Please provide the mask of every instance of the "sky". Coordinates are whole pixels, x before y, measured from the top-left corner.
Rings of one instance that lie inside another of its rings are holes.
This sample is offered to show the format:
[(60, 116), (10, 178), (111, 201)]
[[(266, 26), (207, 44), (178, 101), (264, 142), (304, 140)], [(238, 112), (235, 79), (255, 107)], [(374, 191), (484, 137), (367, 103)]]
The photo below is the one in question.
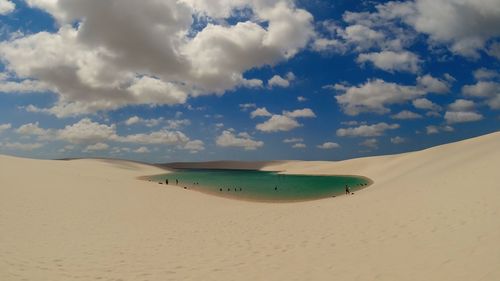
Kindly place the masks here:
[(299, 0), (91, 0), (81, 1), (59, 0), (0, 0), (0, 154), (47, 159), (83, 157), (110, 157), (158, 163), (180, 161), (297, 159), (308, 160), (336, 160), (413, 151), (498, 131), (500, 126), (500, 0), (423, 0), (401, 1)]

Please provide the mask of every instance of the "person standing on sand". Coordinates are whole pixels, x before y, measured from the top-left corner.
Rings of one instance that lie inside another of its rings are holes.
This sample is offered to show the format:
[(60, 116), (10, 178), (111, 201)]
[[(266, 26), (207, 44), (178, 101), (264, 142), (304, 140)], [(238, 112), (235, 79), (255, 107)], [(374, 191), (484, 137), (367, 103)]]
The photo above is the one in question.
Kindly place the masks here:
[(169, 183), (168, 179), (165, 180), (166, 185), (170, 184)]
[(176, 185), (178, 185), (178, 179), (176, 179)]
[(345, 189), (346, 195), (350, 194), (350, 190), (348, 185), (345, 185)]

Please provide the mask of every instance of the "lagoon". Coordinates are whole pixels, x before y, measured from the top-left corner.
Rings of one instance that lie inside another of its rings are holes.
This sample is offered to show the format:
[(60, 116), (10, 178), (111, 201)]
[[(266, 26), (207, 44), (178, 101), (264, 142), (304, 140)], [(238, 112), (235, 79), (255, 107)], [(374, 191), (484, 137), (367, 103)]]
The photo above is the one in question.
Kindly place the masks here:
[(187, 189), (194, 190), (218, 196), (255, 201), (287, 202), (294, 201), (305, 201), (337, 196), (345, 193), (345, 186), (348, 185), (352, 193), (372, 183), (369, 179), (359, 176), (294, 175), (284, 174), (280, 174), (276, 172), (249, 170), (198, 169), (174, 170), (172, 173), (154, 176), (149, 179), (164, 183), (168, 179), (170, 185), (175, 185), (177, 178), (179, 186)]

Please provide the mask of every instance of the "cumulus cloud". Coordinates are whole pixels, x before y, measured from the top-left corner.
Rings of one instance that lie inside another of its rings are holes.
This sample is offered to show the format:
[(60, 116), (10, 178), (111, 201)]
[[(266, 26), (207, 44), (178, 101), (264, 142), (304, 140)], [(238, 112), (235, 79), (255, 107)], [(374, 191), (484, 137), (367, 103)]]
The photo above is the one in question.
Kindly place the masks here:
[(286, 139), (285, 140), (284, 138), (283, 143), (293, 143), (302, 142), (304, 141), (303, 138), (288, 138)]
[(498, 78), (500, 78), (500, 73), (494, 70), (489, 69), (485, 68), (480, 68), (473, 72), (473, 74), (474, 78), (479, 81), (484, 80), (488, 80)]
[(144, 146), (140, 147), (132, 151), (135, 153), (143, 154), (150, 153), (150, 151), (147, 147)]
[(29, 123), (21, 125), (20, 127), (15, 130), (18, 134), (30, 136), (37, 136), (41, 140), (45, 140), (50, 139), (50, 138), (53, 134), (53, 130), (40, 128), (38, 122), (34, 122), (36, 123)]
[(264, 106), (263, 108), (259, 108), (250, 113), (252, 119), (258, 117), (267, 117), (272, 115)]
[(401, 144), (405, 142), (405, 139), (401, 137), (398, 136), (390, 138), (390, 142), (393, 144)]
[(241, 134), (235, 135), (232, 131), (224, 130), (221, 135), (216, 138), (216, 142), (217, 146), (224, 147), (238, 147), (242, 148), (246, 150), (254, 150), (263, 146), (265, 144), (261, 141), (257, 141), (253, 139), (247, 134)]
[(300, 118), (315, 118), (316, 116), (312, 110), (308, 108), (303, 108), (305, 109), (300, 109), (292, 111), (283, 111), (282, 115), (276, 114), (272, 114), (270, 118), (266, 121), (260, 124), (256, 125), (256, 129), (264, 132), (268, 132), (289, 131), (298, 127), (303, 126), (295, 119)]
[(82, 151), (87, 152), (103, 151), (109, 149), (109, 145), (105, 143), (97, 143), (95, 144), (89, 145)]
[(26, 143), (12, 142), (8, 142), (6, 143), (0, 143), (0, 147), (3, 147), (8, 149), (17, 150), (30, 151), (35, 150), (44, 146), (44, 144), (40, 143)]
[(265, 132), (272, 132), (285, 131), (289, 131), (296, 128), (301, 126), (302, 125), (293, 118), (285, 115), (272, 115), (270, 119), (269, 119), (263, 123), (257, 125), (255, 129)]
[(391, 118), (396, 119), (402, 120), (411, 119), (419, 119), (423, 117), (419, 114), (411, 111), (405, 110), (391, 116)]
[[(9, 90), (29, 89), (29, 83), (42, 83), (32, 89), (47, 88), (57, 94), (58, 99), (53, 107), (38, 110), (61, 117), (95, 112), (101, 110), (111, 110), (126, 106), (139, 104), (164, 105), (183, 104), (190, 97), (209, 94), (222, 94), (238, 87), (261, 87), (263, 81), (242, 77), (247, 70), (286, 61), (307, 45), (314, 35), (313, 18), (310, 13), (295, 6), (292, 1), (256, 1), (250, 0), (224, 1), (223, 12), (214, 12), (212, 7), (220, 5), (209, 1), (148, 1), (119, 0), (103, 1), (95, 0), (70, 2), (60, 1), (30, 0), (27, 4), (45, 11), (56, 19), (58, 27), (56, 33), (42, 32), (21, 36), (0, 43), (0, 55), (7, 68), (23, 86), (8, 84)], [(231, 24), (225, 19), (233, 17), (232, 11), (244, 8), (251, 12), (252, 17), (245, 17)], [(193, 27), (193, 19), (200, 16), (207, 17), (208, 24), (199, 30)]]
[(315, 118), (316, 116), (314, 112), (310, 109), (309, 108), (305, 108), (303, 109), (296, 110), (289, 112), (291, 111), (285, 111), (284, 110), (283, 115), (294, 118)]
[(318, 145), (317, 144), (317, 148), (322, 149), (330, 149), (339, 148), (340, 146), (340, 145), (334, 142), (325, 142), (325, 143)]
[(12, 1), (8, 0), (0, 0), (0, 15), (6, 15), (10, 13), (15, 10), (15, 5)]
[(376, 4), (374, 12), (347, 12), (343, 13), (343, 19), (347, 26), (343, 27), (337, 25), (325, 36), (320, 36), (315, 45), (317, 50), (332, 48), (338, 49), (347, 48), (359, 52), (370, 49), (378, 49), (386, 51), (400, 51), (412, 44), (419, 33), (427, 35), (428, 43), (433, 46), (443, 46), (456, 54), (471, 58), (478, 58), (481, 51), (487, 51), (491, 56), (500, 57), (500, 42), (493, 42), (488, 48), (487, 43), (498, 38), (500, 32), (497, 28), (500, 24), (500, 13), (497, 0), (478, 1), (474, 0), (415, 0), (413, 1), (391, 1), (381, 4)]
[(491, 44), (488, 50), (488, 54), (500, 60), (500, 42), (496, 42), (492, 44)]
[(174, 146), (180, 149), (196, 152), (204, 150), (204, 143), (200, 140), (193, 140), (180, 131), (175, 131), (164, 128), (154, 132), (123, 135), (118, 134), (116, 128), (115, 124), (108, 125), (95, 122), (88, 118), (84, 118), (74, 124), (68, 125), (61, 129), (48, 129), (40, 128), (38, 123), (31, 123), (25, 124), (16, 129), (17, 133), (23, 135), (33, 135), (42, 140), (58, 141), (62, 141), (77, 145), (86, 145), (85, 151), (96, 151), (100, 148), (104, 150), (104, 143), (109, 142), (148, 145), (165, 145)]
[(7, 130), (11, 128), (13, 126), (9, 123), (5, 124), (0, 124), (0, 134)]
[(335, 97), (344, 112), (349, 115), (357, 115), (364, 112), (372, 112), (382, 114), (390, 112), (390, 110), (386, 105), (399, 104), (421, 97), (426, 94), (425, 91), (414, 86), (407, 86), (389, 82), (379, 79), (370, 80), (365, 83), (358, 86), (354, 86), (346, 87), (340, 84), (336, 84), (336, 90), (341, 93)]
[(441, 106), (425, 98), (418, 98), (420, 99), (413, 100), (412, 103), (415, 108), (420, 109), (435, 111), (437, 111), (441, 110)]
[(425, 91), (429, 93), (436, 93), (440, 94), (447, 93), (450, 91), (448, 82), (442, 80), (434, 77), (428, 74), (417, 78), (417, 85), (420, 87)]
[(451, 124), (456, 123), (470, 122), (477, 121), (478, 121), (484, 118), (481, 114), (474, 112), (466, 112), (458, 111), (460, 112), (451, 111), (447, 111), (444, 117), (447, 122)]
[(443, 132), (453, 132), (454, 130), (454, 128), (449, 125), (435, 126), (437, 125), (428, 125), (430, 126), (426, 126), (426, 133), (427, 135), (436, 134)]
[(400, 128), (399, 124), (389, 124), (382, 122), (377, 124), (369, 125), (362, 125), (358, 127), (344, 128), (338, 129), (336, 132), (337, 136), (344, 137), (368, 137), (379, 136), (383, 135), (386, 130), (392, 130)]
[(474, 109), (475, 107), (475, 103), (469, 100), (459, 99), (458, 99), (448, 106), (449, 110), (454, 111), (470, 111)]
[(417, 55), (411, 52), (405, 51), (398, 52), (390, 51), (383, 51), (379, 52), (365, 53), (359, 55), (357, 58), (357, 62), (361, 64), (368, 62), (372, 62), (375, 67), (390, 72), (402, 71), (404, 72), (417, 73), (420, 69), (419, 65), (421, 61)]
[(290, 82), (294, 80), (295, 79), (295, 75), (291, 72), (288, 72), (290, 73), (287, 73), (286, 77), (282, 77), (279, 75), (274, 75), (272, 78), (268, 80), (268, 85), (270, 88), (277, 87), (281, 87), (286, 88), (290, 86)]
[(500, 26), (500, 12), (497, 1), (455, 0), (417, 0), (413, 2), (406, 3), (413, 12), (407, 15), (403, 19), (417, 31), (428, 35), (431, 43), (442, 44), (446, 44), (452, 52), (469, 57), (479, 57), (478, 51), (484, 48), (486, 41), (500, 35), (500, 31), (497, 26)]
[(466, 85), (462, 87), (462, 94), (465, 96), (477, 98), (485, 99), (489, 107), (493, 109), (500, 109), (500, 83), (495, 82), (491, 81), (480, 81), (473, 85)]
[(303, 149), (307, 147), (304, 143), (296, 143), (292, 145), (292, 148), (301, 149)]
[(377, 139), (371, 138), (372, 139), (367, 139), (360, 143), (359, 144), (359, 145), (364, 146), (371, 149), (378, 149), (378, 141)]
[(302, 96), (298, 96), (297, 99), (297, 101), (302, 102), (308, 101), (306, 100), (308, 99)]
[(424, 107), (425, 100), (424, 96), (430, 93), (445, 93), (449, 91), (449, 87), (448, 82), (435, 78), (429, 75), (417, 77), (416, 85), (403, 85), (378, 79), (370, 80), (357, 86), (352, 86), (341, 84), (336, 84), (332, 87), (339, 93), (336, 97), (337, 102), (345, 113), (349, 115), (357, 115), (361, 113), (369, 112), (381, 114), (389, 113), (390, 109), (388, 106), (396, 104), (402, 104), (411, 101)]
[(243, 111), (246, 111), (252, 108), (256, 108), (256, 104), (254, 103), (246, 103), (244, 104), (239, 104), (239, 108)]
[(475, 103), (469, 100), (458, 99), (448, 106), (448, 112), (447, 110), (444, 117), (448, 124), (478, 121), (484, 118), (482, 115), (474, 111), (475, 107)]
[(433, 125), (428, 125), (430, 126), (426, 126), (426, 134), (428, 135), (435, 134), (439, 133), (439, 131), (438, 127)]

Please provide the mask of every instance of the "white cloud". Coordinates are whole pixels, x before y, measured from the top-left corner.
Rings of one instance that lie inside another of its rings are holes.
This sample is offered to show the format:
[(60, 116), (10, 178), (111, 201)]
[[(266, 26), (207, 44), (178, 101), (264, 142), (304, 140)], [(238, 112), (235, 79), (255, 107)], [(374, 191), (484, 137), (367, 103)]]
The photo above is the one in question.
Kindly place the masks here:
[(396, 114), (391, 116), (391, 118), (396, 119), (402, 120), (411, 119), (418, 119), (423, 117), (419, 114), (415, 113), (411, 111), (405, 110), (402, 111)]
[(492, 44), (491, 44), (488, 50), (488, 54), (500, 60), (500, 42), (496, 42)]
[[(272, 114), (270, 119), (256, 126), (256, 129), (264, 132), (268, 132), (289, 131), (298, 127), (303, 126), (295, 118), (315, 118), (316, 116), (312, 110), (308, 108), (303, 109), (299, 109), (292, 111), (283, 111), (281, 115), (276, 114)], [(270, 113), (266, 111), (265, 113)]]
[(9, 123), (5, 124), (0, 124), (0, 134), (7, 130), (11, 128), (13, 126)]
[(183, 127), (188, 126), (191, 124), (191, 121), (187, 119), (180, 119), (176, 120), (168, 120), (166, 121), (167, 125), (166, 128), (169, 129), (179, 129)]
[(435, 111), (437, 111), (441, 110), (441, 106), (425, 98), (418, 98), (420, 99), (413, 100), (412, 103), (415, 108), (420, 109)]
[(248, 135), (244, 136), (237, 136), (232, 132), (228, 130), (224, 130), (222, 134), (217, 137), (216, 142), (217, 146), (226, 147), (240, 147), (245, 149), (246, 150), (254, 150), (258, 148), (263, 146), (265, 144), (261, 141), (258, 141), (254, 140), (249, 136)]
[(74, 124), (66, 126), (65, 128), (57, 131), (57, 138), (68, 142), (77, 144), (82, 143), (95, 143), (117, 138), (116, 131), (116, 125), (111, 125), (101, 124), (94, 122), (87, 118), (85, 118)]
[(316, 116), (314, 112), (310, 109), (309, 108), (305, 108), (303, 109), (295, 110), (290, 112), (288, 111), (283, 111), (283, 115), (293, 118), (315, 118)]
[(479, 81), (484, 80), (488, 80), (498, 78), (500, 78), (500, 73), (494, 70), (489, 69), (485, 68), (480, 68), (473, 72), (473, 74), (474, 78)]
[(188, 150), (190, 150), (191, 153), (196, 153), (205, 149), (203, 141), (199, 140), (188, 141), (184, 146), (183, 149)]
[(8, 0), (0, 0), (0, 15), (6, 15), (14, 11), (15, 7), (15, 5), (12, 1)]
[(289, 131), (296, 128), (301, 126), (301, 124), (297, 122), (294, 118), (288, 116), (282, 115), (272, 115), (271, 118), (263, 123), (257, 125), (255, 129), (265, 132), (272, 132), (285, 131)]
[[(232, 23), (221, 16), (233, 17), (232, 12), (213, 12), (214, 1), (159, 1), (151, 0), (139, 1), (127, 0), (62, 2), (58, 1), (30, 0), (29, 5), (46, 11), (57, 20), (58, 29), (55, 33), (43, 32), (29, 34), (0, 43), (0, 55), (9, 73), (13, 73), (19, 83), (29, 84), (32, 79), (53, 90), (59, 98), (52, 108), (39, 109), (39, 111), (62, 117), (96, 112), (100, 110), (110, 110), (136, 104), (164, 105), (183, 104), (190, 97), (209, 94), (221, 94), (239, 87), (262, 87), (262, 80), (243, 78), (243, 74), (248, 70), (287, 61), (307, 45), (314, 35), (313, 16), (306, 11), (296, 7), (292, 1), (224, 1), (224, 11), (247, 9), (253, 15)], [(194, 18), (207, 15), (209, 24), (198, 31), (193, 25)]]
[(417, 55), (411, 52), (405, 51), (398, 52), (390, 51), (382, 51), (380, 52), (376, 52), (360, 54), (357, 58), (357, 62), (361, 64), (368, 62), (373, 63), (376, 67), (389, 72), (403, 71), (404, 72), (417, 73), (420, 69), (419, 65), (421, 61)]
[(428, 125), (430, 126), (426, 126), (426, 134), (430, 135), (433, 134), (437, 134), (441, 132), (453, 132), (454, 130), (454, 128), (448, 125), (438, 126), (432, 125)]
[(459, 99), (458, 99), (448, 106), (449, 110), (454, 111), (470, 111), (474, 109), (475, 107), (475, 103), (469, 100)]
[(304, 143), (296, 143), (292, 145), (292, 148), (301, 149), (303, 149), (307, 147)]
[(86, 152), (90, 152), (101, 151), (109, 149), (109, 145), (105, 143), (95, 143), (97, 144), (89, 145), (82, 151)]
[(436, 78), (432, 76), (428, 74), (417, 78), (417, 85), (423, 89), (425, 91), (429, 93), (439, 93), (437, 94), (447, 93), (450, 91), (449, 86), (447, 82)]
[(500, 83), (488, 81), (480, 81), (473, 85), (466, 85), (462, 87), (462, 94), (469, 97), (482, 98), (486, 99), (486, 102), (490, 108), (495, 109), (500, 109)]
[(252, 108), (256, 108), (256, 104), (254, 103), (246, 103), (244, 104), (239, 104), (239, 106), (242, 111), (246, 111)]
[(182, 119), (166, 120), (162, 117), (158, 118), (146, 119), (141, 118), (137, 116), (132, 116), (124, 122), (126, 125), (130, 126), (138, 124), (140, 124), (144, 125), (148, 127), (155, 127), (161, 124), (165, 124), (165, 127), (169, 129), (178, 129), (182, 127), (187, 126), (191, 124), (190, 120), (186, 119)]
[(0, 93), (29, 93), (44, 92), (51, 91), (54, 90), (45, 83), (35, 80), (27, 79), (19, 82), (0, 79)]
[(32, 135), (37, 136), (40, 138), (38, 139), (46, 140), (51, 138), (53, 134), (53, 131), (51, 130), (40, 128), (38, 122), (34, 122), (36, 123), (29, 123), (21, 125), (17, 130), (16, 128), (16, 133), (23, 135)]
[(388, 124), (383, 122), (371, 125), (362, 125), (358, 127), (344, 128), (338, 129), (336, 132), (337, 136), (344, 137), (368, 137), (379, 136), (383, 135), (386, 130), (392, 130), (400, 128), (399, 124)]
[(35, 150), (44, 146), (43, 144), (39, 143), (26, 143), (12, 142), (9, 142), (5, 143), (0, 143), (2, 147), (9, 149), (16, 150), (30, 151)]
[(413, 11), (405, 17), (406, 22), (413, 26), (419, 32), (429, 35), (431, 43), (448, 45), (451, 51), (458, 54), (469, 57), (479, 57), (478, 50), (483, 49), (486, 41), (491, 38), (499, 36), (500, 32), (498, 28), (500, 25), (500, 9), (498, 9), (498, 1), (492, 0), (481, 1), (473, 0), (418, 0), (414, 2), (405, 2)]
[(364, 146), (373, 149), (378, 149), (378, 143), (377, 139), (371, 138), (372, 139), (367, 139), (359, 144), (362, 146)]
[(137, 116), (133, 116), (131, 117), (125, 121), (125, 124), (129, 126), (137, 124), (141, 122), (142, 120), (143, 119)]
[(303, 138), (288, 138), (286, 139), (285, 140), (284, 138), (283, 143), (293, 143), (302, 142), (304, 141)]
[(340, 145), (334, 142), (325, 142), (325, 143), (318, 145), (317, 144), (317, 148), (322, 149), (330, 149), (339, 148), (340, 146)]
[(435, 134), (439, 133), (439, 130), (437, 126), (431, 125), (430, 126), (426, 126), (426, 134), (428, 135)]
[(147, 153), (150, 153), (150, 151), (147, 147), (143, 146), (138, 148), (132, 151), (135, 153), (143, 154)]
[(268, 86), (272, 88), (273, 87), (281, 87), (286, 88), (290, 86), (290, 82), (287, 80), (278, 75), (274, 75), (268, 82)]
[(399, 104), (424, 96), (426, 92), (414, 86), (406, 86), (384, 81), (379, 79), (375, 80), (369, 80), (364, 84), (357, 86), (346, 87), (339, 84), (335, 85), (337, 90), (341, 93), (335, 97), (344, 112), (349, 115), (357, 115), (364, 112), (372, 112), (381, 114), (390, 112), (386, 105)]
[(477, 121), (483, 119), (482, 115), (474, 111), (475, 107), (475, 103), (473, 101), (461, 99), (458, 99), (449, 105), (444, 117), (447, 123), (451, 124), (455, 123), (470, 122)]
[(396, 137), (390, 138), (390, 142), (393, 144), (400, 144), (405, 142), (405, 139), (401, 137), (397, 136)]
[(259, 108), (251, 112), (251, 117), (252, 119), (256, 117), (267, 117), (272, 115), (264, 106), (263, 108)]
[(467, 112), (457, 111), (459, 112), (451, 111), (447, 111), (444, 117), (449, 124), (467, 122), (479, 121), (480, 120), (484, 118), (481, 114), (474, 112)]
[(302, 96), (298, 96), (297, 99), (297, 101), (302, 102), (308, 101), (306, 100), (308, 99)]

